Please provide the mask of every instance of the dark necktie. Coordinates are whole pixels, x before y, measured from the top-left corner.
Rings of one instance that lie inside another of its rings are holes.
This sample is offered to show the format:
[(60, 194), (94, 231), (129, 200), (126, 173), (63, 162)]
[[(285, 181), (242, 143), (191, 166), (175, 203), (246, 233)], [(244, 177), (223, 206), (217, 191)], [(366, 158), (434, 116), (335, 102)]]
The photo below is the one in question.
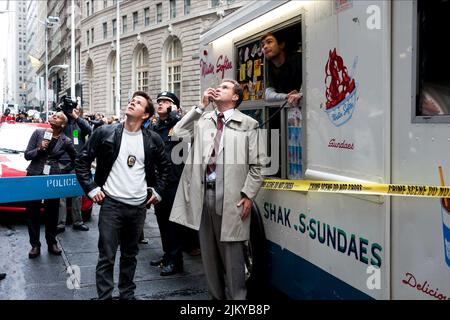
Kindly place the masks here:
[(217, 117), (217, 131), (214, 140), (214, 148), (212, 152), (211, 157), (208, 163), (207, 169), (207, 173), (208, 175), (215, 171), (216, 167), (216, 155), (218, 154), (219, 150), (220, 143), (223, 130), (223, 125), (224, 125), (223, 121), (224, 115), (223, 113), (219, 113)]

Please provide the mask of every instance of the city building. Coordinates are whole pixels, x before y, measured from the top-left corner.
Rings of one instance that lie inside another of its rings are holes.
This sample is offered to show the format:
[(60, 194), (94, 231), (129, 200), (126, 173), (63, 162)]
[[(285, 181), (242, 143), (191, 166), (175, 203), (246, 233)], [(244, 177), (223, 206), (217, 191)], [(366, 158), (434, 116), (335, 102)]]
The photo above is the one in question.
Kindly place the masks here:
[(38, 9), (39, 1), (26, 1), (26, 37), (25, 72), (24, 79), (22, 83), (22, 87), (26, 92), (26, 108), (35, 108), (40, 106), (40, 100), (43, 100), (42, 90), (44, 83), (42, 79), (37, 76), (36, 72), (42, 62), (39, 60), (40, 52), (42, 52), (44, 48), (44, 41), (38, 37), (38, 34), (44, 27), (40, 25), (38, 21)]
[(16, 73), (16, 77), (17, 81), (13, 82), (14, 94), (14, 101), (19, 105), (19, 109), (25, 106), (27, 101), (26, 79), (27, 65), (27, 46), (26, 25), (27, 27), (26, 18), (26, 13), (27, 1), (21, 1), (15, 1), (15, 17), (16, 33), (11, 35), (17, 39), (16, 43), (17, 53), (15, 64), (12, 65)]
[(24, 82), (26, 78), (26, 1), (21, 0), (19, 1), (7, 1), (6, 6), (6, 11), (9, 15), (8, 20), (8, 36), (6, 46), (8, 48), (6, 57), (3, 62), (4, 66), (3, 70), (4, 76), (3, 101), (9, 105), (13, 105), (17, 108), (21, 108), (26, 104), (27, 94)]
[(83, 104), (84, 110), (88, 112), (100, 112), (110, 116), (116, 114), (116, 53), (117, 49), (116, 34), (120, 33), (120, 106), (123, 110), (134, 91), (139, 90), (147, 91), (153, 99), (162, 90), (174, 91), (180, 98), (182, 106), (189, 107), (199, 102), (200, 96), (199, 37), (201, 33), (209, 29), (214, 23), (243, 5), (245, 1), (239, 0), (216, 0), (120, 1), (119, 21), (117, 21), (117, 2), (110, 0), (101, 1), (83, 0), (81, 4), (81, 61)]

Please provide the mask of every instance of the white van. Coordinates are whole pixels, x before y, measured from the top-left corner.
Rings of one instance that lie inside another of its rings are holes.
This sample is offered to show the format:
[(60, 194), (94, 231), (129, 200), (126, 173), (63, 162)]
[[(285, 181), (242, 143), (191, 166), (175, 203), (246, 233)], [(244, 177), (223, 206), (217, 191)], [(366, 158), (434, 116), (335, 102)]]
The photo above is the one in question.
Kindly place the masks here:
[[(266, 179), (294, 179), (405, 184), (441, 185), (437, 166), (443, 166), (444, 180), (450, 181), (450, 61), (439, 36), (449, 32), (447, 20), (450, 10), (449, 1), (367, 1), (338, 0), (332, 1), (253, 1), (227, 17), (201, 36), (200, 66), (202, 89), (219, 84), (223, 78), (231, 78), (240, 82), (246, 93), (240, 109), (263, 123), (270, 118), (263, 128), (280, 131), (280, 169)], [(257, 199), (267, 239), (269, 255), (270, 283), (276, 288), (296, 299), (450, 299), (450, 214), (439, 198), (346, 195), (338, 193), (321, 193), (266, 190), (262, 188)], [(260, 37), (267, 32), (281, 30), (288, 33), (291, 46), (302, 55), (302, 109), (280, 108), (280, 103), (267, 103), (264, 98), (267, 67), (260, 45)], [(336, 91), (344, 94), (340, 98), (335, 95)]]

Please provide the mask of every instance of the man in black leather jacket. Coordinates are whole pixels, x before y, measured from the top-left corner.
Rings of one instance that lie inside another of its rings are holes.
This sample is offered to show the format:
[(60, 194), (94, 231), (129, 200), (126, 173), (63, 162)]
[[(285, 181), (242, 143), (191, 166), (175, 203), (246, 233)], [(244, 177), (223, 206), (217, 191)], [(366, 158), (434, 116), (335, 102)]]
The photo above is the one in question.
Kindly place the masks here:
[[(99, 217), (99, 259), (96, 270), (96, 282), (99, 299), (111, 299), (114, 285), (113, 275), (115, 256), (119, 243), (121, 251), (119, 281), (118, 287), (121, 299), (134, 299), (134, 291), (136, 286), (133, 281), (136, 265), (136, 256), (139, 250), (138, 241), (146, 217), (146, 205), (154, 204), (165, 200), (161, 198), (165, 191), (170, 167), (170, 163), (165, 154), (163, 140), (155, 133), (146, 129), (141, 129), (142, 123), (154, 113), (153, 103), (150, 98), (145, 92), (136, 91), (126, 110), (126, 118), (125, 122), (112, 125), (105, 125), (95, 130), (85, 146), (78, 155), (76, 161), (76, 172), (78, 180), (85, 193), (101, 206)], [(91, 164), (96, 158), (97, 162), (95, 179), (92, 179)]]

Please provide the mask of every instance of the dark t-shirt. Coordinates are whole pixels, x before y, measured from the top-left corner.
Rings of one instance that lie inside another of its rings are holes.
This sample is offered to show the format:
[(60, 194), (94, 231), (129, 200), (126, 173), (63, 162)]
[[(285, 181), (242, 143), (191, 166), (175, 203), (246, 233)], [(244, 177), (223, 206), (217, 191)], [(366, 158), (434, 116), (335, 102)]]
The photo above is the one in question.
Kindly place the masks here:
[(301, 54), (297, 52), (286, 53), (286, 60), (284, 64), (277, 68), (270, 60), (268, 66), (268, 77), (267, 86), (274, 88), (276, 92), (281, 93), (288, 93), (294, 90), (299, 91), (302, 84), (302, 65)]

